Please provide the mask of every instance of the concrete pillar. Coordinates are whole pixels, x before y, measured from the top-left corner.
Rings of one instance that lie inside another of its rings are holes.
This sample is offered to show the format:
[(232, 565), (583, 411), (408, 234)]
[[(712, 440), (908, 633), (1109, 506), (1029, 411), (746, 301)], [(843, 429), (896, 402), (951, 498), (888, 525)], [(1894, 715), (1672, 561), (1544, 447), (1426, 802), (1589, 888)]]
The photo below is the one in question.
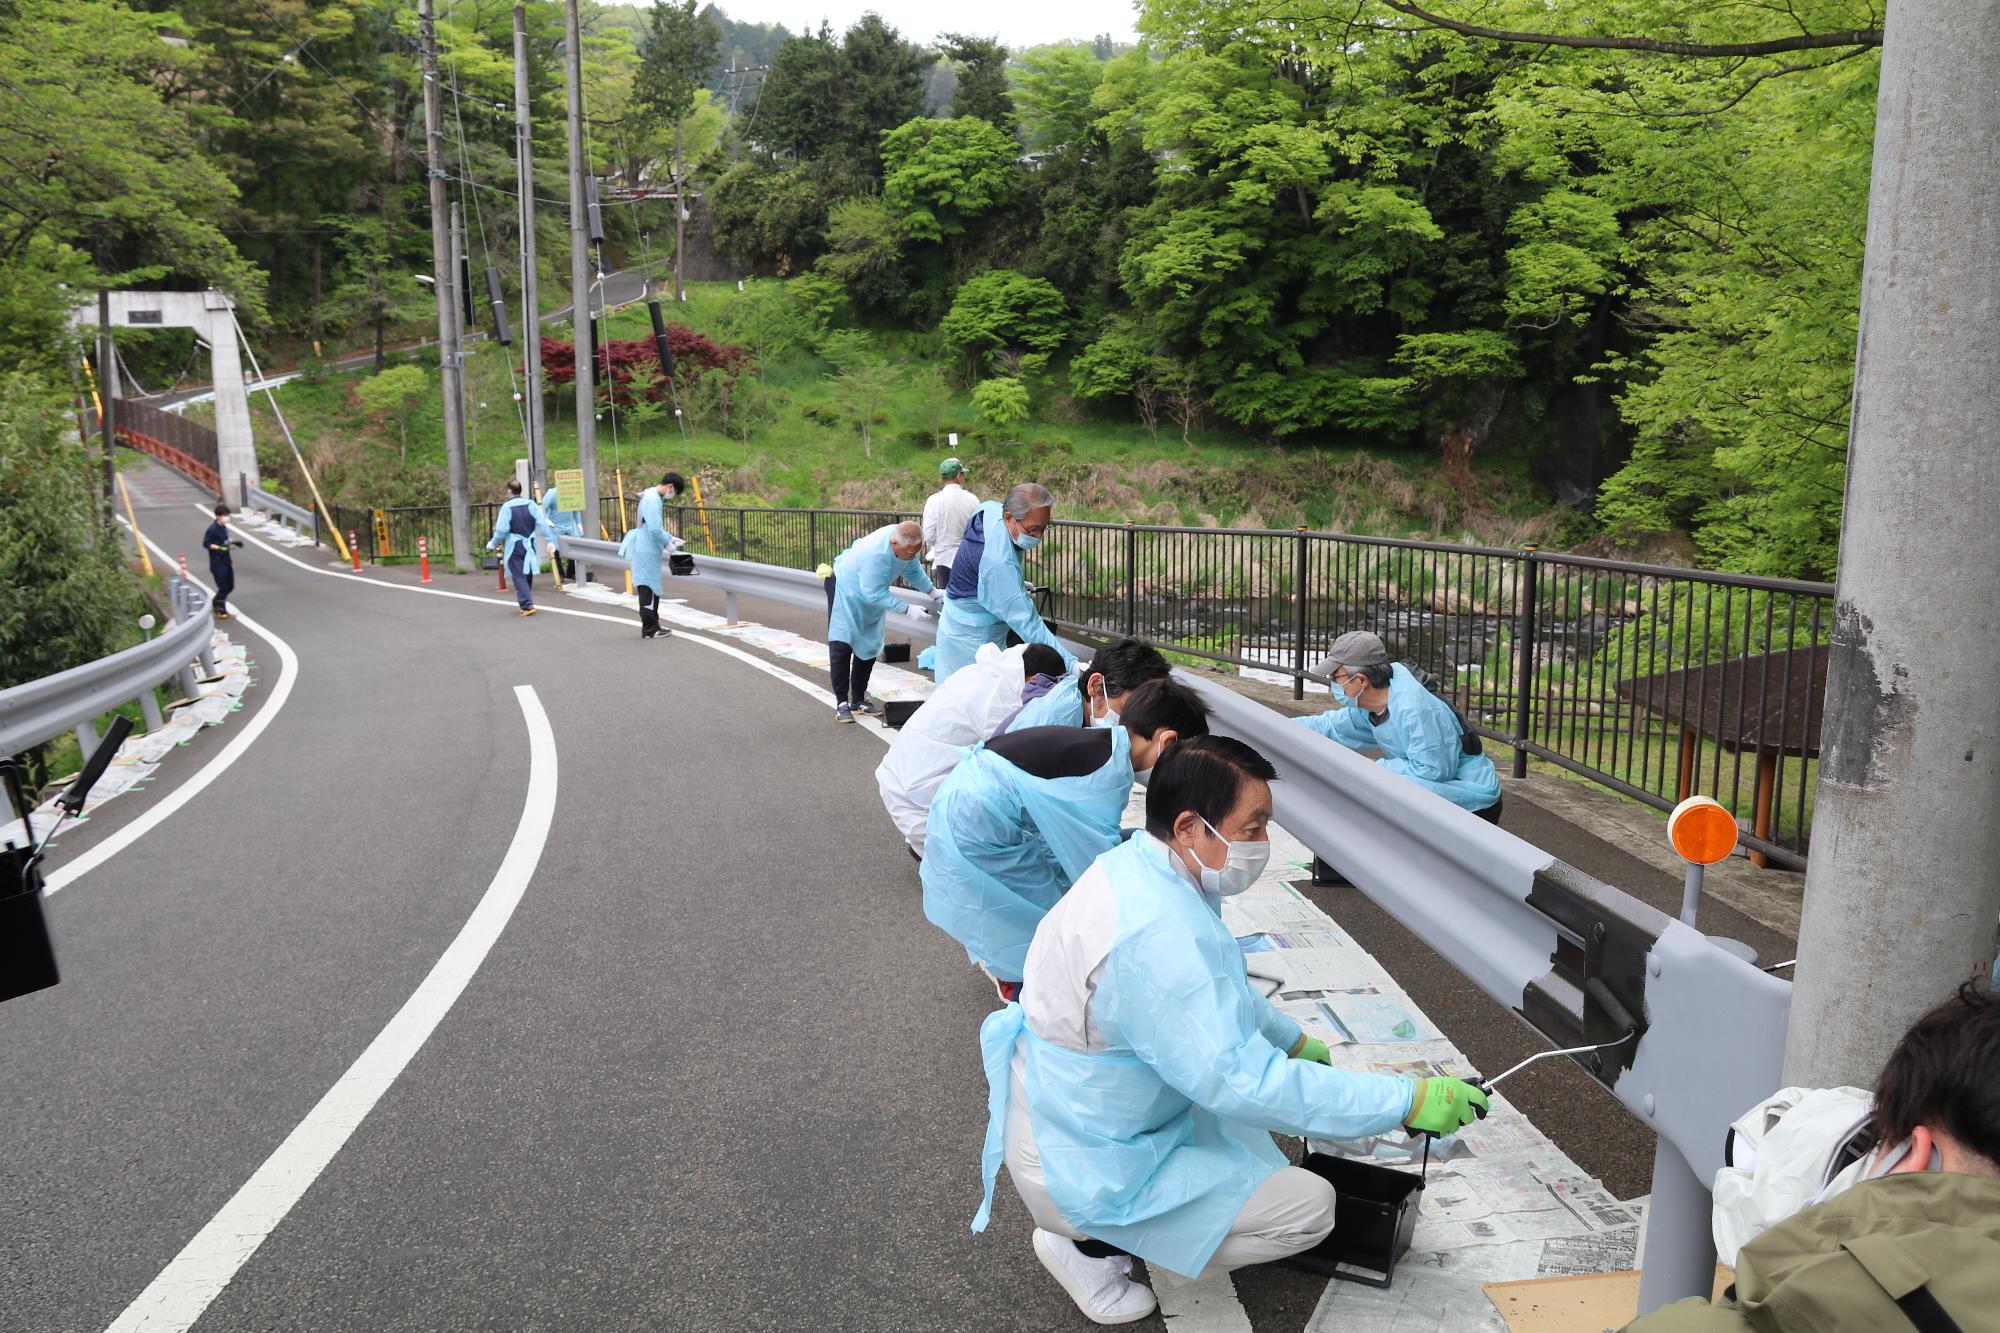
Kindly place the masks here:
[(1784, 1081), (1801, 1085), (1870, 1084), (1908, 1024), (1993, 958), (2000, 883), (2000, 565), (2000, 466), (2000, 214), (1992, 189), (2000, 166), (2000, 7), (1987, 0), (1890, 0), (1886, 18), (1826, 719)]
[(215, 388), (215, 416), (218, 451), (218, 472), (222, 478), (245, 478), (253, 485), (261, 485), (248, 406), (240, 344), (227, 295), (212, 291), (203, 294), (204, 316), (198, 327), (211, 348), (212, 381)]

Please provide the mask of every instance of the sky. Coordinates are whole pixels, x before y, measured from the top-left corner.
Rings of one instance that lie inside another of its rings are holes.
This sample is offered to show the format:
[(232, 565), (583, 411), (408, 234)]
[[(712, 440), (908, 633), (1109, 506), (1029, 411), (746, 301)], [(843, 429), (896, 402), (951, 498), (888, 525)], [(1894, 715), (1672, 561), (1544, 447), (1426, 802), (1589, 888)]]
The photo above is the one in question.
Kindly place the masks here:
[(1107, 31), (1119, 43), (1136, 40), (1133, 0), (1003, 0), (999, 3), (967, 3), (961, 0), (787, 0), (716, 0), (717, 7), (737, 22), (780, 22), (793, 32), (815, 28), (824, 17), (838, 34), (872, 9), (910, 40), (927, 43), (944, 30), (999, 37), (1011, 46), (1020, 47), (1070, 38), (1085, 40)]

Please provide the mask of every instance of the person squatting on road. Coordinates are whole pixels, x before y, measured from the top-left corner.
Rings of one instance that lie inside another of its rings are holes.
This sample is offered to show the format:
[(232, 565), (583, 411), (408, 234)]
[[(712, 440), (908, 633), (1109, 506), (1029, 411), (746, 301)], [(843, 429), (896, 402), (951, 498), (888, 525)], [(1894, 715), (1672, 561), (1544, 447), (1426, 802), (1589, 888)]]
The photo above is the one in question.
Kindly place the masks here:
[(831, 684), (836, 706), (835, 721), (852, 724), (856, 713), (879, 715), (882, 709), (867, 700), (868, 685), (875, 662), (884, 648), (884, 620), (889, 611), (903, 608), (891, 587), (899, 577), (935, 601), (941, 596), (920, 562), (921, 529), (915, 521), (906, 521), (879, 528), (854, 542), (837, 557), (823, 583), (828, 605), (827, 631)]
[(1083, 666), (1038, 699), (1024, 703), (1019, 712), (1002, 723), (1000, 733), (1039, 726), (1075, 726), (1108, 727), (1118, 725), (1125, 696), (1144, 681), (1169, 678), (1172, 667), (1156, 649), (1136, 638), (1124, 638), (1100, 649), (1087, 666)]
[(517, 480), (508, 482), (509, 499), (497, 510), (494, 532), (487, 545), (490, 550), (504, 542), (503, 565), (511, 578), (521, 617), (535, 614), (532, 592), (532, 577), (540, 571), (539, 556), (533, 540), (538, 532), (552, 544), (556, 538), (539, 507), (522, 494), (522, 484)]
[(1024, 701), (1038, 698), (1054, 686), (1063, 669), (1061, 655), (1044, 644), (1024, 644), (1005, 650), (982, 643), (974, 663), (937, 688), (896, 733), (888, 753), (874, 772), (884, 806), (915, 857), (922, 858), (930, 809), (934, 795), (968, 748), (994, 736), (1004, 721), (1018, 713)]
[(939, 463), (940, 489), (926, 499), (922, 516), (922, 533), (934, 583), (942, 588), (948, 581), (966, 526), (981, 505), (979, 497), (963, 485), (963, 464), (954, 456)]
[(1094, 1323), (1126, 1323), (1153, 1313), (1153, 1293), (1130, 1279), (1130, 1255), (1193, 1279), (1279, 1259), (1319, 1244), (1335, 1225), (1335, 1191), (1323, 1178), (1288, 1163), (1272, 1132), (1340, 1140), (1408, 1129), (1447, 1135), (1485, 1114), (1486, 1094), (1463, 1080), (1357, 1073), (1331, 1068), (1327, 1050), (1249, 985), (1240, 948), (1221, 918), (1220, 899), (1248, 889), (1268, 863), (1273, 767), (1258, 752), (1236, 739), (1204, 736), (1165, 749), (1147, 787), (1145, 830), (1101, 855), (1042, 919), (1027, 953), (1020, 999), (987, 1017), (980, 1035), (990, 1101), (982, 1164), (986, 1192), (972, 1230), (986, 1227), (1000, 1162), (1035, 1221), (1032, 1245), (1038, 1258)]
[(1039, 483), (1023, 482), (1009, 490), (1003, 502), (985, 501), (966, 525), (946, 588), (936, 643), (935, 680), (941, 684), (954, 672), (971, 664), (981, 642), (1004, 647), (1010, 629), (1022, 641), (1048, 644), (1063, 653), (1066, 667), (1074, 668), (1074, 660), (1044, 623), (1025, 587), (1020, 553), (1039, 546), (1049, 526), (1054, 502), (1051, 493)]
[(1956, 995), (1917, 1021), (1891, 1053), (1875, 1084), (1870, 1126), (1876, 1147), (1828, 1187), (1849, 1186), (1761, 1232), (1738, 1251), (1734, 1281), (1718, 1302), (1687, 1298), (1626, 1325), (1627, 1333), (1955, 1333), (2000, 1327), (2000, 997), (1970, 981)]
[(1120, 726), (1104, 729), (1048, 727), (1010, 732), (973, 749), (947, 776), (932, 804), (920, 874), (925, 917), (963, 945), (971, 962), (992, 976), (1003, 999), (1011, 999), (1021, 981), (1028, 947), (1039, 921), (1100, 854), (1118, 845), (1130, 791), (1177, 741), (1208, 735), (1207, 707), (1189, 687), (1172, 679), (1147, 682), (1129, 694)]
[(232, 617), (227, 608), (227, 601), (235, 586), (231, 549), (242, 547), (242, 542), (228, 537), (227, 524), (231, 511), (227, 505), (219, 503), (213, 508), (213, 520), (204, 533), (203, 544), (208, 556), (209, 569), (215, 588), (213, 609), (216, 619), (227, 620)]
[(672, 549), (683, 544), (664, 524), (664, 504), (687, 490), (686, 480), (679, 472), (668, 471), (655, 487), (647, 488), (640, 498), (636, 524), (622, 539), (619, 552), (628, 562), (639, 603), (642, 641), (669, 636), (672, 630), (661, 626), (658, 608), (663, 579), (662, 564)]
[(1404, 664), (1391, 662), (1381, 639), (1369, 631), (1352, 631), (1337, 638), (1314, 672), (1331, 677), (1336, 707), (1322, 714), (1295, 719), (1302, 725), (1353, 750), (1380, 749), (1382, 767), (1493, 823), (1499, 823), (1502, 791), (1494, 765), (1448, 702), (1431, 691)]

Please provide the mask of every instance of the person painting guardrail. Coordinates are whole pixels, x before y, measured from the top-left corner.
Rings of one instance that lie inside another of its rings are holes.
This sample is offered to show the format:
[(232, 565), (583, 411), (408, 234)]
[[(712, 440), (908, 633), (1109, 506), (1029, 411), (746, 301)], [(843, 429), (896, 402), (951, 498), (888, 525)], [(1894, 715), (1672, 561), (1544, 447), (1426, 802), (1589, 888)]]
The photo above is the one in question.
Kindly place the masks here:
[(622, 539), (619, 552), (629, 563), (632, 581), (639, 602), (642, 641), (669, 636), (671, 631), (660, 624), (658, 609), (663, 577), (662, 562), (671, 547), (682, 544), (676, 535), (667, 530), (664, 523), (664, 503), (687, 490), (687, 481), (679, 472), (668, 471), (656, 486), (648, 489), (639, 500), (637, 524)]
[(1050, 525), (1054, 498), (1045, 486), (1027, 481), (1011, 488), (1003, 501), (985, 501), (965, 527), (948, 583), (937, 637), (935, 679), (941, 685), (953, 672), (971, 664), (981, 642), (1004, 647), (1010, 630), (1025, 642), (1045, 643), (1063, 653), (1066, 667), (1074, 667), (1074, 660), (1043, 621), (1025, 587), (1020, 553), (1039, 546)]

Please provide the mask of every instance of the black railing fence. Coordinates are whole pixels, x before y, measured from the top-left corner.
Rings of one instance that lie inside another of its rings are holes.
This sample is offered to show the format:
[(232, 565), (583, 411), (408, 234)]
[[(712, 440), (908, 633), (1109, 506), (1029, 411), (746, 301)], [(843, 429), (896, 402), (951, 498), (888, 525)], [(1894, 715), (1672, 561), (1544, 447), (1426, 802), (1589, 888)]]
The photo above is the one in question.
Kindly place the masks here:
[[(1536, 758), (1662, 810), (1697, 792), (1714, 797), (1737, 816), (1755, 860), (1802, 868), (1809, 840), (1833, 588), (1829, 585), (1635, 564), (1561, 553), (1319, 533), (1058, 521), (1025, 566), (1047, 615), (1067, 632), (1095, 638), (1136, 634), (1181, 661), (1234, 667), (1291, 685), (1294, 699), (1327, 684), (1312, 671), (1334, 637), (1357, 628), (1380, 633), (1393, 657), (1418, 669), (1489, 740), (1512, 750), (1516, 777)], [(810, 570), (881, 525), (918, 516), (907, 511), (670, 507), (669, 523), (692, 550)], [(411, 560), (421, 534), (435, 559), (449, 554), (449, 524), (443, 508), (374, 511), (335, 508), (343, 531), (355, 531), (365, 559)], [(601, 531), (616, 540), (630, 523), (638, 497), (605, 496)], [(495, 505), (473, 506), (473, 538), (480, 548), (491, 534)]]

